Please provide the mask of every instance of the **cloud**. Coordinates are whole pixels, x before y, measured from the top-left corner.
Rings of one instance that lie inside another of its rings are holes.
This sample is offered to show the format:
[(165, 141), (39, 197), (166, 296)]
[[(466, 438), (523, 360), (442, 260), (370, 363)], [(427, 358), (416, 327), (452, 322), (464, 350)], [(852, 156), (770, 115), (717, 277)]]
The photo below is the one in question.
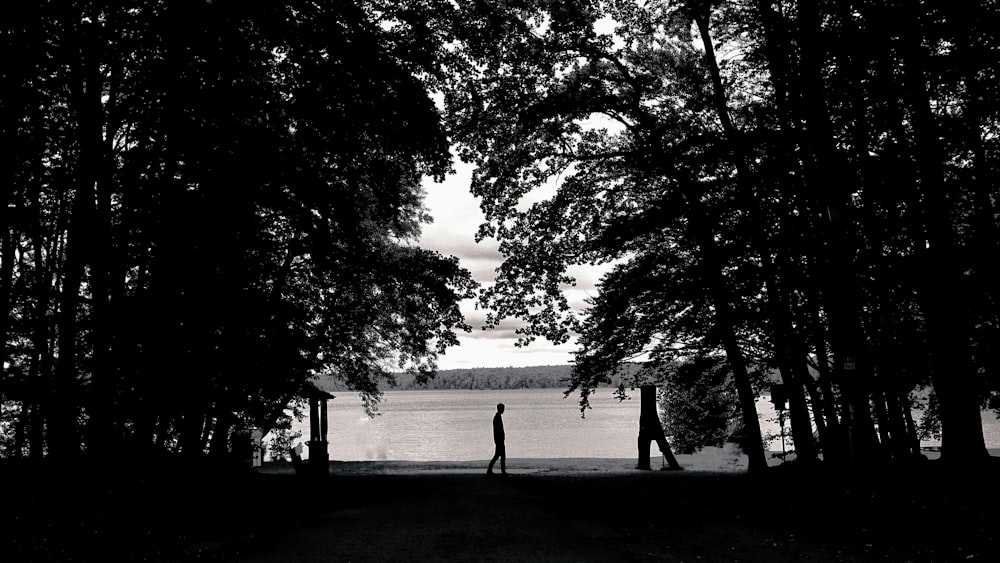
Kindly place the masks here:
[(439, 369), (450, 369), (480, 367), (525, 367), (543, 365), (565, 365), (571, 363), (574, 347), (570, 345), (556, 346), (546, 343), (534, 343), (528, 347), (518, 348), (514, 346), (513, 339), (501, 340), (487, 340), (464, 338), (458, 347), (449, 348), (446, 355), (439, 357)]

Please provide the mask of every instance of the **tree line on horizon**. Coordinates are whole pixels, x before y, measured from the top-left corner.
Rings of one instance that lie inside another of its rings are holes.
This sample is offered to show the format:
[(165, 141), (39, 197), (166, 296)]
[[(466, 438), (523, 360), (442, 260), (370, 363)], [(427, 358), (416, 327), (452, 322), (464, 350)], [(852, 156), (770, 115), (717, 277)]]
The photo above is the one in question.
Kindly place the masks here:
[[(461, 368), (438, 370), (432, 379), (420, 380), (415, 374), (403, 373), (393, 374), (393, 381), (384, 383), (381, 390), (443, 390), (447, 389), (480, 390), (555, 388), (567, 389), (571, 381), (573, 367), (569, 365), (541, 365), (522, 367), (489, 367)], [(639, 365), (632, 365), (622, 370), (620, 374), (606, 384), (611, 387), (624, 389), (628, 382), (627, 374), (639, 369)]]
[[(0, 138), (4, 139), (0, 242), (0, 338), (0, 446), (8, 456), (61, 457), (147, 447), (182, 453), (223, 452), (234, 428), (274, 426), (315, 373), (329, 374), (376, 406), (380, 388), (402, 370), (420, 384), (433, 378), (436, 358), (467, 328), (457, 303), (476, 294), (476, 285), (456, 259), (418, 248), (424, 176), (441, 179), (451, 170), (451, 152), (476, 166), (472, 187), (486, 217), (477, 237), (497, 239), (504, 261), (478, 296), (491, 328), (507, 317), (521, 320), (520, 341), (580, 342), (567, 389), (579, 392), (582, 410), (598, 385), (654, 383), (713, 427), (734, 421), (753, 472), (767, 467), (754, 399), (770, 382), (761, 371), (780, 373), (798, 460), (856, 464), (920, 456), (912, 408), (917, 394), (929, 393), (927, 419), (940, 423), (944, 459), (974, 464), (987, 456), (979, 409), (1000, 406), (1000, 327), (994, 259), (998, 246), (999, 7), (993, 2), (835, 0), (612, 0), (476, 2), (425, 0), (261, 3), (74, 0), (29, 5), (0, 22)], [(571, 266), (610, 266), (582, 314), (568, 302)]]
[(404, 373), (396, 374), (394, 384), (385, 386), (383, 390), (391, 389), (406, 390), (488, 390), (534, 388), (566, 388), (570, 379), (571, 366), (565, 365), (514, 367), (485, 367), (438, 370), (433, 378), (422, 382), (417, 380), (416, 376)]

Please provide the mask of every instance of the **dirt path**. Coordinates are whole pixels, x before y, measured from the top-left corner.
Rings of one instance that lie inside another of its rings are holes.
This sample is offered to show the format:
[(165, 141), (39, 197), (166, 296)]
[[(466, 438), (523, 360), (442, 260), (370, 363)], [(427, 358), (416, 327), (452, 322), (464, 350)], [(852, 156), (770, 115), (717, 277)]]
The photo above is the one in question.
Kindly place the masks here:
[[(254, 556), (238, 559), (244, 562), (313, 562), (328, 561), (375, 562), (398, 561), (586, 561), (609, 562), (630, 560), (607, 545), (620, 534), (606, 525), (568, 516), (553, 507), (531, 487), (522, 486), (529, 477), (518, 475), (505, 479), (466, 474), (377, 477), (351, 480), (351, 487), (374, 487), (368, 506), (344, 506), (322, 513), (318, 520), (283, 537)], [(344, 498), (353, 497), (345, 492)]]
[[(997, 531), (995, 473), (988, 471), (973, 479), (930, 470), (905, 476), (889, 472), (843, 478), (836, 475), (780, 473), (761, 478), (704, 472), (588, 472), (531, 471), (505, 479), (489, 479), (466, 468), (414, 470), (386, 473), (346, 473), (332, 476), (316, 493), (321, 509), (277, 535), (250, 543), (238, 562), (532, 561), (547, 562), (697, 561), (785, 563), (804, 561), (820, 563), (982, 561), (1000, 561), (1000, 540)], [(301, 492), (293, 499), (296, 504), (307, 501)]]

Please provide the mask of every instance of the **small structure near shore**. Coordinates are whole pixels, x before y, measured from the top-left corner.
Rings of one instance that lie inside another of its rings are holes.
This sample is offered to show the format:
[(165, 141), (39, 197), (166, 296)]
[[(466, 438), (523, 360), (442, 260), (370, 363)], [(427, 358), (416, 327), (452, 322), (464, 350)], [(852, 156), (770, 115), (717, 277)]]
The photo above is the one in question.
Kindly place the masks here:
[(309, 457), (305, 465), (306, 475), (313, 477), (327, 477), (329, 473), (329, 455), (327, 435), (328, 431), (328, 417), (327, 412), (328, 400), (334, 399), (334, 395), (320, 389), (313, 384), (307, 383), (304, 389), (304, 395), (308, 399), (310, 411), (310, 434), (308, 443)]

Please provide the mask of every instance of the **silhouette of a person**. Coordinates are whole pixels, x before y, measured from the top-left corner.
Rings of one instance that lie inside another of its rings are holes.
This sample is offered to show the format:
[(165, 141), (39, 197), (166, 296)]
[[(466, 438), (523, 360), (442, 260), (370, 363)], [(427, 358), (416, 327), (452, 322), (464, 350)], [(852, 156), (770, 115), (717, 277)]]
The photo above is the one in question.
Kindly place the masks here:
[(501, 475), (507, 476), (505, 465), (506, 456), (505, 447), (505, 435), (502, 417), (505, 407), (502, 402), (497, 405), (497, 412), (493, 419), (493, 431), (495, 446), (495, 453), (489, 464), (487, 472), (487, 476), (494, 476), (493, 467), (497, 460), (500, 459)]

